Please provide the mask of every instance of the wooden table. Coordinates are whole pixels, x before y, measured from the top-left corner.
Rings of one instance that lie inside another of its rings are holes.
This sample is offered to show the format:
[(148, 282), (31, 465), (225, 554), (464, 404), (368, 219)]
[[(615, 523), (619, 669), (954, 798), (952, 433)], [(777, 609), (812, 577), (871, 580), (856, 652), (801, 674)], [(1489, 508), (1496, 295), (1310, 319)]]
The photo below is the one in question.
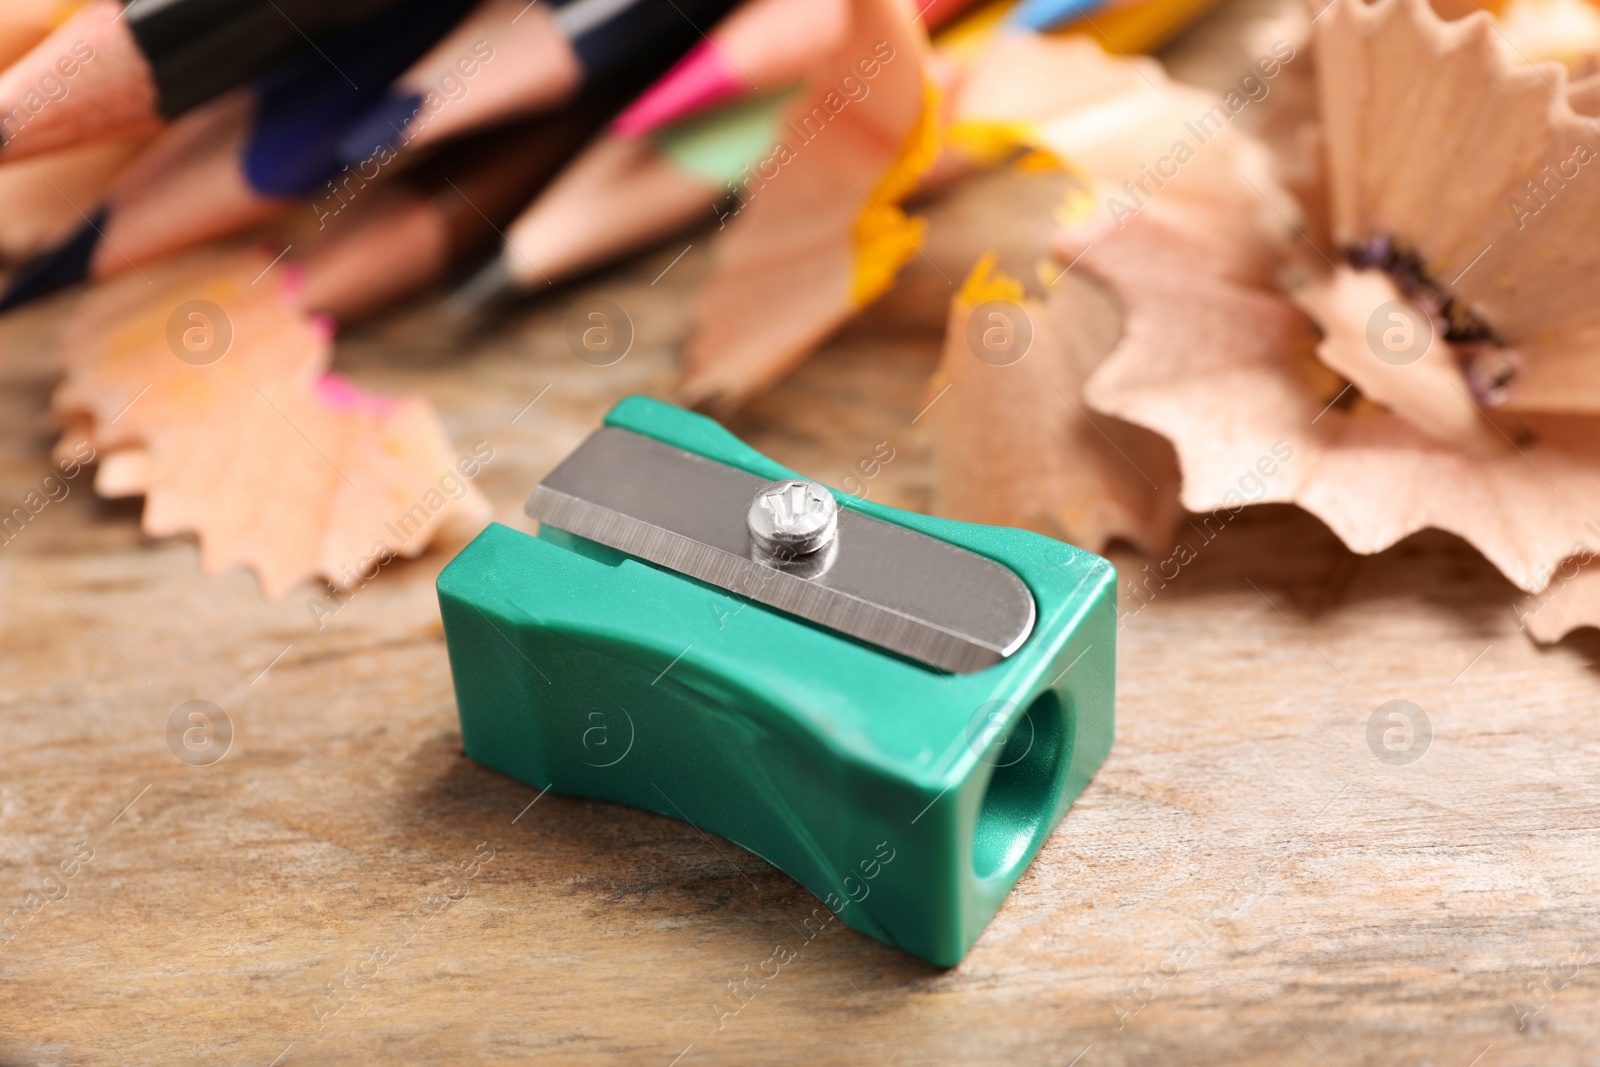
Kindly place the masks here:
[[(0, 913), (14, 916), (0, 951), (0, 1063), (671, 1063), (1432, 1064), (1442, 1067), (1594, 1063), (1600, 1056), (1600, 798), (1595, 632), (1541, 650), (1516, 629), (1510, 586), (1460, 541), (1426, 532), (1375, 558), (1350, 556), (1318, 522), (1291, 508), (1254, 508), (1226, 529), (1121, 631), (1117, 744), (1110, 758), (964, 963), (943, 972), (834, 923), (741, 1007), (728, 990), (786, 942), (817, 902), (764, 861), (655, 814), (534, 792), (464, 759), (432, 582), (448, 551), (388, 567), (319, 630), (302, 591), (268, 602), (247, 573), (202, 576), (193, 544), (142, 538), (135, 503), (100, 502), (81, 485), (0, 552)], [(503, 521), (518, 525), (525, 491), (624, 394), (670, 388), (687, 322), (685, 296), (706, 266), (704, 234), (675, 265), (681, 243), (521, 312), (467, 345), (440, 331), (426, 308), (359, 333), (340, 346), (340, 367), (371, 387), (431, 395), (457, 444), (490, 441), (496, 453), (482, 480)], [(883, 439), (897, 449), (872, 492), (892, 505), (928, 507), (930, 431), (915, 424), (940, 337), (891, 299), (735, 420), (732, 429), (784, 463), (832, 482)], [(14, 350), (0, 362), (0, 499), (20, 498), (45, 472), (51, 369)], [(600, 370), (574, 360), (562, 339), (569, 310), (596, 297), (628, 309), (639, 337), (625, 361)], [(227, 758), (202, 768), (174, 759), (166, 734), (174, 709), (193, 699), (220, 705), (235, 731)], [(1420, 760), (1398, 766), (1368, 743), (1378, 705), (1412, 700), (1432, 723)], [(1145, 561), (1117, 554), (1125, 574)]]

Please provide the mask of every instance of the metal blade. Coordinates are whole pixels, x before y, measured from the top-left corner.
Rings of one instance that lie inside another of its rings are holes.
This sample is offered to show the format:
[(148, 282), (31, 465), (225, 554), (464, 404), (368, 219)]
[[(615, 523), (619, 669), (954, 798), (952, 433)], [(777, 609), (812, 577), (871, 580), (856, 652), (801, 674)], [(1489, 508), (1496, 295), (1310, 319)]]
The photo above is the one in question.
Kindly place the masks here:
[(614, 548), (927, 665), (959, 674), (992, 666), (1019, 648), (1033, 628), (1037, 611), (1029, 589), (1010, 569), (961, 547), (841, 506), (835, 539), (827, 549), (787, 562), (772, 559), (754, 544), (745, 520), (753, 497), (770, 483), (749, 473), (625, 430), (607, 426), (593, 434), (531, 493), (525, 512), (538, 521)]

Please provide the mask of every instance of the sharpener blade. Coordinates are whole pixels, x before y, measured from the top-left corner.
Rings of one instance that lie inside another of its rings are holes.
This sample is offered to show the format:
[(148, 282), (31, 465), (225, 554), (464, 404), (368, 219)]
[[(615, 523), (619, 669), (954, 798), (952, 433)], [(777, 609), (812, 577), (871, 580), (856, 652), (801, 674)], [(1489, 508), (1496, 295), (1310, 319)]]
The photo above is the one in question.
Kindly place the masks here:
[(524, 509), (530, 517), (940, 670), (964, 674), (992, 666), (1019, 649), (1037, 621), (1035, 601), (1027, 586), (1008, 568), (972, 551), (841, 505), (834, 542), (819, 557), (777, 561), (754, 544), (745, 518), (753, 498), (770, 483), (752, 474), (614, 426), (596, 431), (534, 490)]

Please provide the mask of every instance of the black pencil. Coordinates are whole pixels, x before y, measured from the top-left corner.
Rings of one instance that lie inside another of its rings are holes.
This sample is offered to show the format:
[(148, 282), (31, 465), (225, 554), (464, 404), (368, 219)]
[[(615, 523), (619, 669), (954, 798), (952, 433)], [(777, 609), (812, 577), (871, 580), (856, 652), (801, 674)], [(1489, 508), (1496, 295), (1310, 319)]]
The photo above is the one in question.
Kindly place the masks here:
[(400, 0), (127, 0), (91, 0), (79, 12), (0, 75), (0, 161), (21, 158), (107, 136), (129, 134), (158, 125), (259, 76), (296, 53), (316, 48), (318, 40), (366, 21), (396, 5)]

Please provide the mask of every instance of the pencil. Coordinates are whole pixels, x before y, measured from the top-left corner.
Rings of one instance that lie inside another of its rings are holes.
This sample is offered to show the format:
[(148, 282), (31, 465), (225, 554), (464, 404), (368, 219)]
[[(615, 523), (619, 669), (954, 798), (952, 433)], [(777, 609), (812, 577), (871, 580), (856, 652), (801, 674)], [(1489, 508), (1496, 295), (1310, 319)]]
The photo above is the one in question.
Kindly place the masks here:
[[(81, 280), (104, 278), (186, 248), (269, 220), (325, 186), (337, 172), (336, 151), (340, 136), (370, 107), (388, 81), (414, 61), (465, 13), (467, 0), (410, 0), (371, 22), (328, 39), (317, 53), (302, 53), (279, 66), (252, 89), (235, 91), (178, 119), (111, 185), (97, 210), (64, 242), (21, 266), (0, 301), (0, 312)], [(357, 180), (363, 185), (378, 176), (376, 168)]]
[(772, 148), (782, 108), (791, 94), (766, 94), (737, 101), (642, 137), (623, 137), (611, 131), (595, 140), (510, 226), (503, 250), (456, 297), (458, 304), (469, 306), (495, 303), (522, 291), (563, 281), (607, 264), (700, 223), (727, 219), (738, 212), (738, 202), (731, 194), (749, 166)]
[(586, 88), (564, 109), (454, 141), (383, 188), (329, 234), (302, 262), (303, 305), (311, 312), (325, 314), (342, 323), (361, 318), (445, 280), (452, 271), (478, 260), (497, 242), (512, 219), (661, 69), (644, 66), (607, 84)]
[[(778, 90), (798, 81), (813, 60), (829, 51), (843, 34), (849, 14), (843, 0), (749, 0), (717, 25), (708, 39), (697, 45), (671, 70), (619, 118), (614, 129), (625, 136), (639, 136), (729, 99), (754, 92)], [(931, 34), (973, 5), (975, 0), (919, 0), (918, 16)]]
[(460, 28), (405, 74), (363, 122), (351, 131), (340, 150), (343, 162), (355, 164), (385, 150), (413, 149), (501, 121), (549, 109), (570, 98), (581, 85), (630, 73), (645, 66), (660, 70), (659, 57), (665, 56), (669, 65), (703, 37), (699, 26), (710, 26), (733, 5), (734, 0), (573, 0), (555, 8), (520, 0), (485, 0)]
[(111, 184), (148, 145), (148, 137), (104, 140), (0, 167), (0, 261), (15, 265), (56, 246), (83, 227), (83, 217), (74, 204), (94, 204), (101, 200)]
[(912, 0), (917, 11), (917, 18), (921, 20), (931, 33), (943, 28), (959, 16), (977, 4), (977, 0)]
[[(1022, 0), (1008, 16), (1008, 23), (1014, 27), (1042, 32), (1049, 30), (1071, 21), (1096, 14), (1102, 9), (1115, 4), (1116, 0)], [(1132, 2), (1147, 2), (1147, 0), (1132, 0)], [(1131, 0), (1121, 0), (1125, 4)]]
[(436, 283), (456, 264), (491, 245), (499, 230), (577, 147), (574, 142), (593, 132), (573, 123), (569, 112), (546, 121), (531, 120), (532, 129), (500, 128), (478, 145), (468, 139), (381, 190), (300, 264), (303, 305), (309, 311), (345, 324), (365, 317)]
[(638, 136), (717, 103), (753, 91), (778, 89), (797, 81), (815, 59), (831, 50), (842, 36), (849, 16), (845, 0), (750, 0), (736, 8), (616, 121), (615, 131), (626, 136)]
[(1069, 29), (1095, 37), (1105, 45), (1122, 52), (1144, 51), (1160, 46), (1214, 4), (1217, 0), (1022, 0), (1005, 18), (1007, 27), (1038, 32)]
[(131, 135), (182, 114), (252, 80), (321, 39), (363, 23), (396, 5), (400, 0), (138, 0), (126, 5), (115, 0), (91, 0), (0, 75), (0, 159), (15, 159), (103, 137)]

